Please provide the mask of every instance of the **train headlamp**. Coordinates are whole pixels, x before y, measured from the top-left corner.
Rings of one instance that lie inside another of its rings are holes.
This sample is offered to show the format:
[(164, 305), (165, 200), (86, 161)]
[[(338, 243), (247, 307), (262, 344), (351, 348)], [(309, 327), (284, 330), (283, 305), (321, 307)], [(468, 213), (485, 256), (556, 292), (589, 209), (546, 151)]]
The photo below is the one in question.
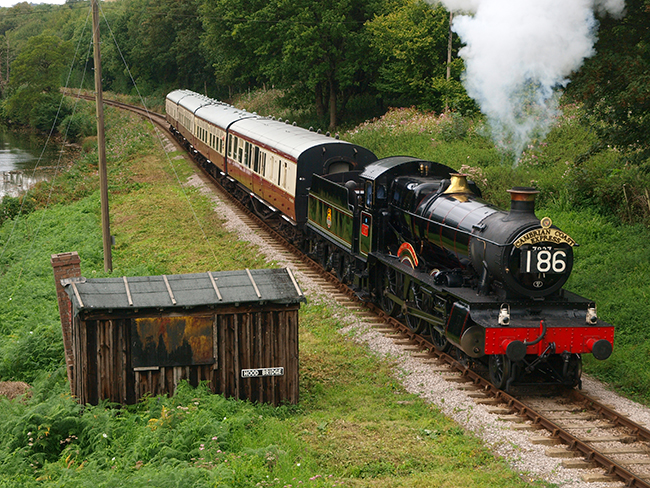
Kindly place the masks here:
[(586, 323), (589, 325), (593, 325), (597, 324), (598, 319), (597, 316), (596, 307), (595, 303), (590, 303), (588, 306), (586, 316)]
[(501, 305), (498, 318), (498, 324), (502, 326), (506, 326), (510, 325), (510, 309), (509, 305), (505, 303)]

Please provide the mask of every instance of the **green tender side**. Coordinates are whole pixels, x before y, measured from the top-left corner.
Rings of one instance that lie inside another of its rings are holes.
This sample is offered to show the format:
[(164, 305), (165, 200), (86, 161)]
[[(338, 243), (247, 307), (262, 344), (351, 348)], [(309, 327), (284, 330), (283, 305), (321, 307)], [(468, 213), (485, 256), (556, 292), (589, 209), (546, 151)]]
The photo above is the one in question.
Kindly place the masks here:
[(308, 223), (315, 229), (347, 250), (353, 252), (353, 246), (354, 216), (348, 205), (348, 189), (314, 174), (309, 197)]

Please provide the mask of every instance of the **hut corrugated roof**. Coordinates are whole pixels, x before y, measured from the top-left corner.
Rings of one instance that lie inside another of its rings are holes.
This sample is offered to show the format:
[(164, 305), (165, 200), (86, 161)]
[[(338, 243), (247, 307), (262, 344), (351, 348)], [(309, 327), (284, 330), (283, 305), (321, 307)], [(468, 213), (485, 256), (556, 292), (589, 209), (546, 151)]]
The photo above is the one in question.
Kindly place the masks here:
[(291, 304), (304, 301), (304, 295), (289, 268), (278, 269), (242, 270), (173, 275), (113, 278), (77, 279), (61, 280), (74, 306), (75, 315), (82, 311), (127, 310), (150, 308), (162, 309), (173, 308), (188, 308), (215, 305), (235, 305), (259, 303)]

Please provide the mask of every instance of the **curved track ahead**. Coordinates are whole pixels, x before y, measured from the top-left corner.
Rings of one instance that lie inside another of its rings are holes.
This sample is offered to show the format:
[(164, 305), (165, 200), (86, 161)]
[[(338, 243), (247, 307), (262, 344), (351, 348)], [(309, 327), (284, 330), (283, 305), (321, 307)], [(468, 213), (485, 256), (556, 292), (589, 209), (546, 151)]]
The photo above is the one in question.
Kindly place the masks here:
[[(606, 473), (600, 478), (586, 481), (623, 481), (626, 486), (650, 488), (650, 471), (646, 470), (650, 463), (650, 430), (632, 421), (612, 408), (576, 390), (565, 391), (557, 397), (555, 406), (546, 402), (544, 406), (533, 407), (534, 401), (522, 396), (516, 397), (498, 389), (482, 375), (446, 354), (436, 351), (434, 345), (425, 337), (413, 334), (404, 324), (389, 316), (373, 304), (361, 303), (353, 292), (293, 246), (212, 180), (215, 189), (226, 199), (235, 206), (246, 221), (267, 239), (282, 247), (285, 256), (289, 256), (293, 265), (297, 268), (318, 276), (320, 283), (334, 291), (339, 302), (355, 310), (361, 307), (375, 315), (374, 322), (385, 324), (381, 332), (388, 333), (401, 344), (410, 348), (416, 347), (423, 354), (440, 365), (445, 365), (458, 376), (455, 381), (471, 383), (470, 389), (476, 390), (479, 402), (502, 406), (498, 413), (513, 422), (528, 422), (531, 430), (542, 429), (547, 430), (547, 436), (539, 437), (538, 442), (550, 445), (563, 443), (564, 449), (548, 449), (548, 455), (567, 458), (582, 457), (580, 461), (566, 461), (564, 466), (580, 468), (602, 467)], [(104, 99), (105, 104), (141, 115), (160, 129), (181, 149), (170, 131), (165, 116), (139, 107), (116, 101)], [(617, 435), (601, 436), (589, 435), (595, 430), (612, 429), (617, 431)], [(94, 101), (94, 96), (80, 95), (84, 99)], [(597, 446), (609, 443), (605, 449)]]

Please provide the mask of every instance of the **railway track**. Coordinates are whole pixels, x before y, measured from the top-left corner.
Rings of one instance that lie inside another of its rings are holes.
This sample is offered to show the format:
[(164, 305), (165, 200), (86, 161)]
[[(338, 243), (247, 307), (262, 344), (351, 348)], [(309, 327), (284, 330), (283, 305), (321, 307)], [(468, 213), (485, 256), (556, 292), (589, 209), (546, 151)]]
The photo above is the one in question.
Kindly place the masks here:
[[(388, 337), (405, 350), (430, 365), (433, 374), (439, 374), (456, 388), (466, 391), (475, 402), (489, 407), (498, 420), (509, 423), (514, 431), (530, 431), (530, 443), (546, 446), (546, 456), (562, 459), (561, 465), (566, 468), (586, 470), (582, 477), (585, 482), (620, 482), (629, 487), (650, 487), (650, 431), (643, 425), (634, 422), (613, 408), (578, 390), (565, 390), (552, 397), (526, 394), (525, 388), (512, 395), (498, 389), (477, 371), (448, 355), (436, 351), (433, 344), (425, 337), (413, 334), (406, 326), (374, 305), (360, 302), (354, 292), (339, 282), (333, 274), (326, 271), (318, 264), (304, 255), (204, 173), (200, 172), (203, 183), (235, 209), (238, 218), (258, 235), (282, 261), (311, 280), (327, 294), (376, 331)], [(164, 116), (132, 105), (105, 99), (105, 104), (137, 113), (151, 121), (180, 149), (180, 145), (170, 132)], [(94, 100), (93, 96), (80, 96), (88, 100)], [(594, 472), (594, 468), (600, 468), (599, 472)]]

